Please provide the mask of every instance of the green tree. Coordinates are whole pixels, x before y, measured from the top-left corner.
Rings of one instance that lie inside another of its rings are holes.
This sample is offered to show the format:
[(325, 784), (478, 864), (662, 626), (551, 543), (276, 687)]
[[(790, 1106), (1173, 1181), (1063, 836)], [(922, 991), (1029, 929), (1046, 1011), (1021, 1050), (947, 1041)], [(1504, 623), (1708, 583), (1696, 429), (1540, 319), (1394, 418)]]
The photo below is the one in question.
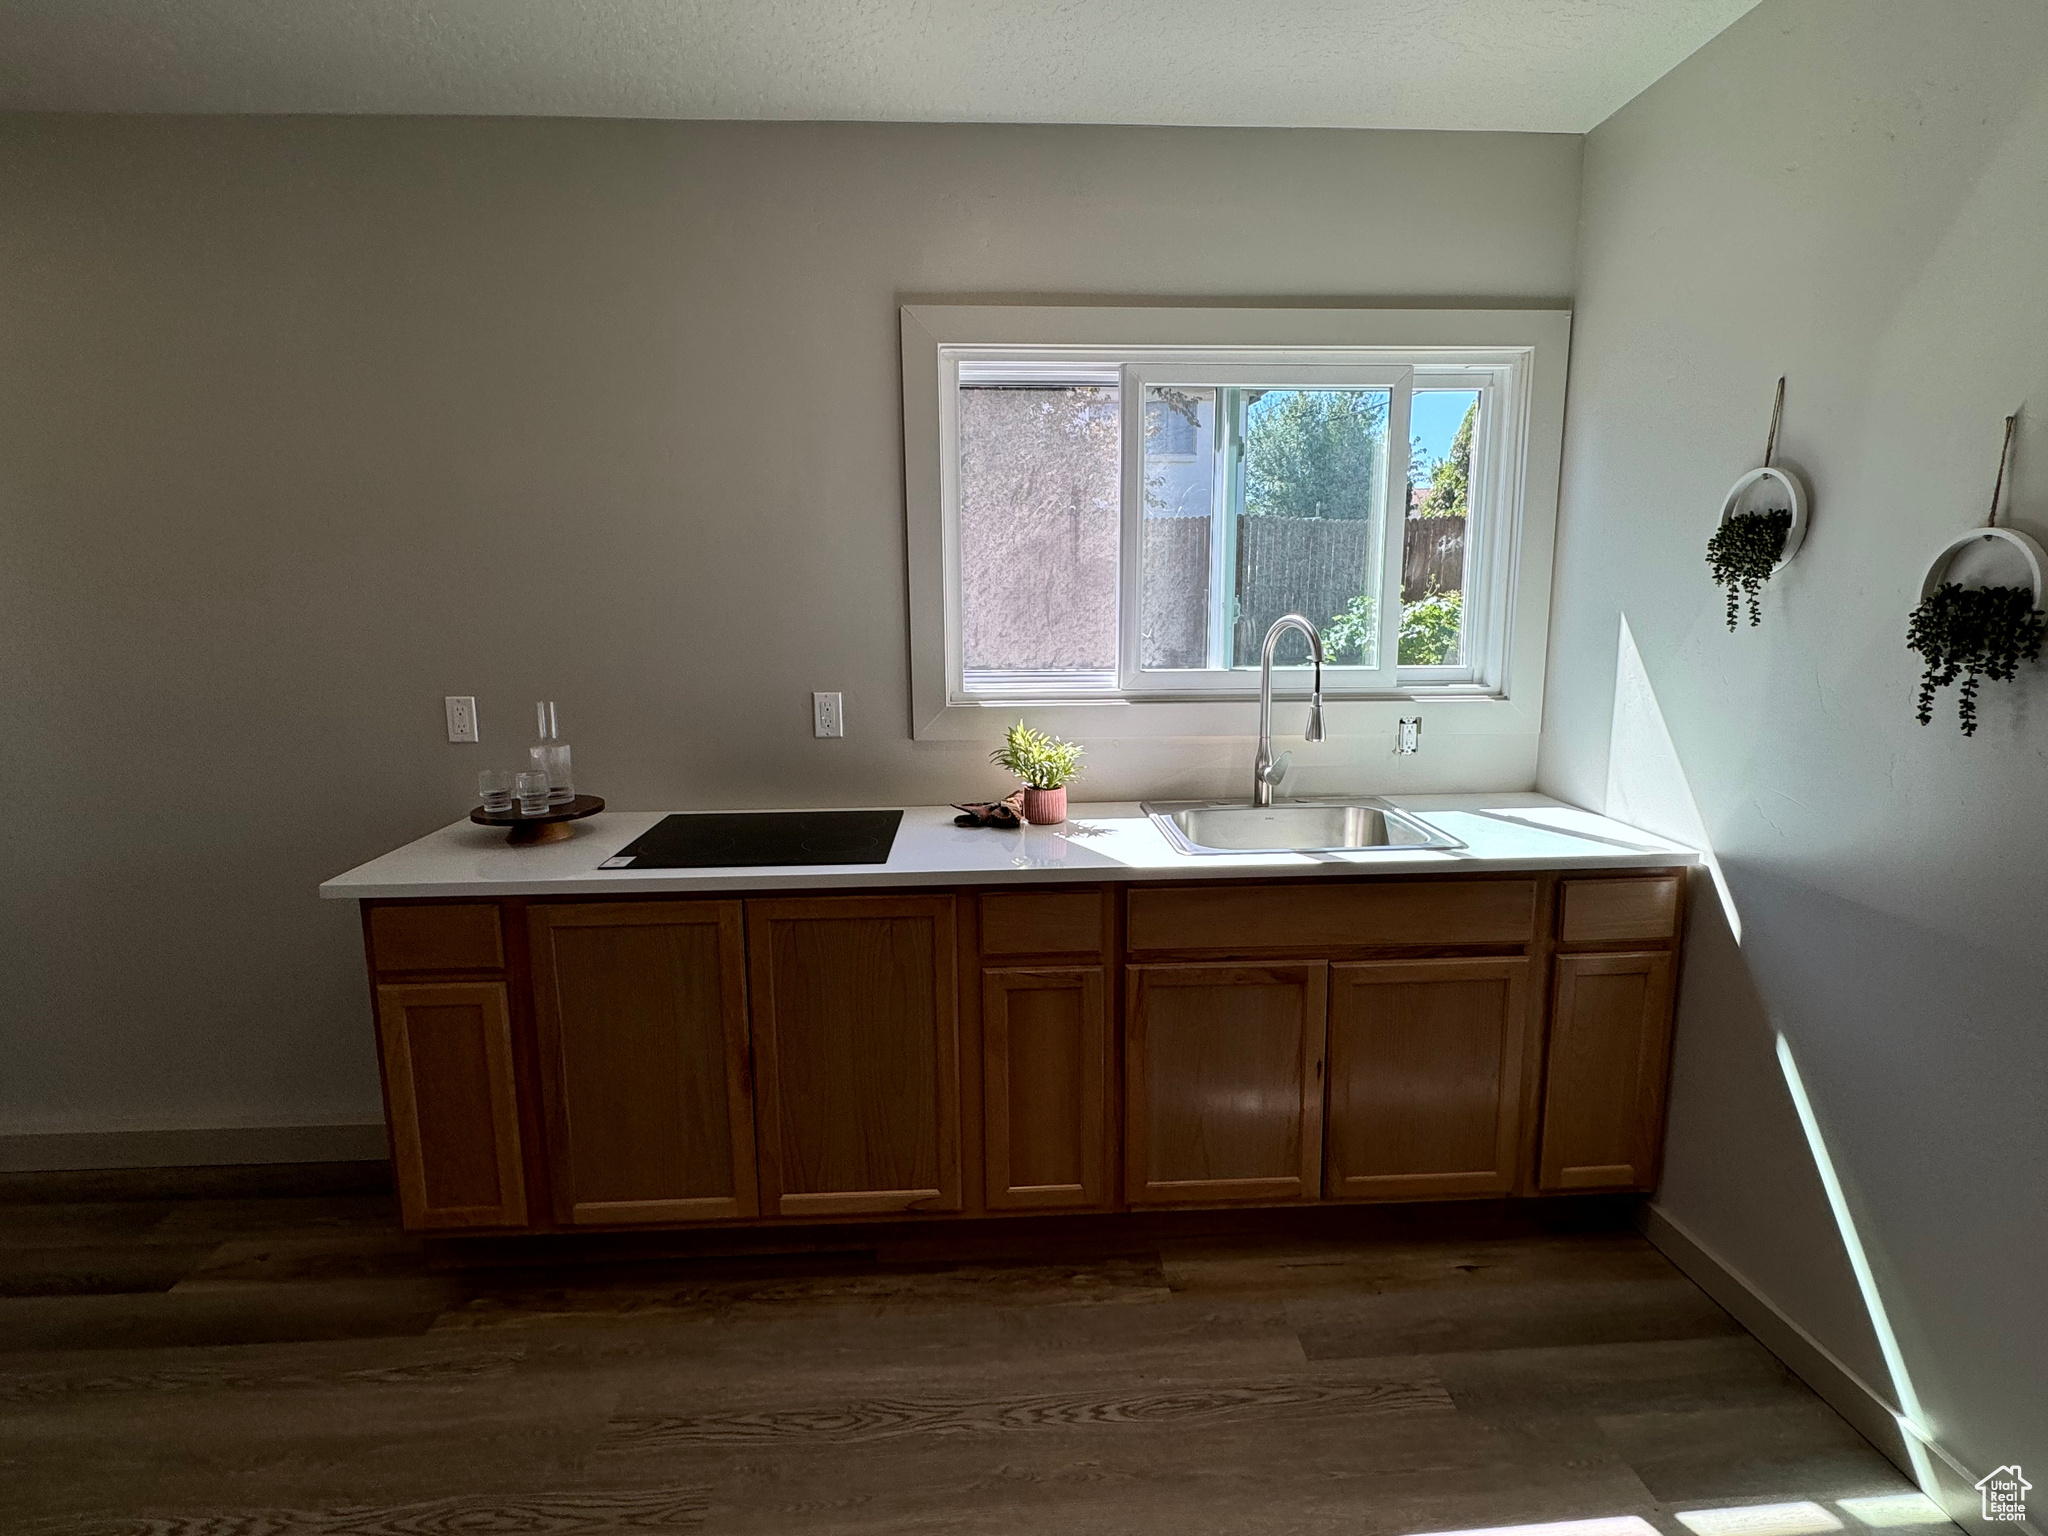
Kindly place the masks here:
[(1472, 437), (1476, 420), (1477, 404), (1476, 399), (1464, 417), (1453, 441), (1450, 454), (1431, 467), (1429, 487), (1418, 508), (1419, 515), (1425, 517), (1468, 516)]
[(1379, 511), (1375, 489), (1386, 455), (1386, 401), (1382, 392), (1371, 390), (1274, 390), (1253, 397), (1247, 411), (1245, 470), (1245, 510), (1248, 515), (1305, 518), (1364, 519)]

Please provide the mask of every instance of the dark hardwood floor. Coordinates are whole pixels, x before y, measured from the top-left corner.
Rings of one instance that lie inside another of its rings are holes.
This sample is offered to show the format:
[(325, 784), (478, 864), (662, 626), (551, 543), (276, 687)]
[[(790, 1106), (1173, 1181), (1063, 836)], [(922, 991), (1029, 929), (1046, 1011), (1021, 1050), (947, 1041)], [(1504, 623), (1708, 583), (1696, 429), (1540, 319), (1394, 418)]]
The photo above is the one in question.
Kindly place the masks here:
[(746, 1255), (727, 1237), (663, 1255), (634, 1240), (597, 1245), (609, 1262), (568, 1264), (545, 1246), (496, 1245), (491, 1268), (459, 1268), (398, 1232), (380, 1168), (355, 1167), (0, 1176), (0, 1530), (12, 1536), (429, 1536), (443, 1532), (1339, 1533), (1380, 1536), (1637, 1516), (1596, 1536), (1692, 1536), (1683, 1513), (1812, 1500), (1803, 1530), (1863, 1528), (1840, 1498), (1912, 1491), (1897, 1471), (1611, 1211), (1558, 1230), (1490, 1206), (1457, 1211), (1268, 1213), (1237, 1232), (1214, 1216), (841, 1235), (841, 1252)]

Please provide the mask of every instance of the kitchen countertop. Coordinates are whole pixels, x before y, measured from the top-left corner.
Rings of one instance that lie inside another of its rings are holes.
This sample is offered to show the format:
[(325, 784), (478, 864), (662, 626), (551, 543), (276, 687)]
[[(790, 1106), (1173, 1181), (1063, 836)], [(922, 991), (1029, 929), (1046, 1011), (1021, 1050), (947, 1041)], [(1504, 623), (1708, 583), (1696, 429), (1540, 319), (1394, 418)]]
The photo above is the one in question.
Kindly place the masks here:
[(318, 894), (329, 899), (544, 896), (833, 889), (1200, 879), (1665, 867), (1699, 862), (1692, 849), (1539, 794), (1509, 791), (1495, 794), (1388, 795), (1385, 802), (1420, 814), (1467, 847), (1453, 850), (1386, 849), (1310, 854), (1183, 855), (1175, 851), (1134, 801), (1074, 805), (1064, 826), (1004, 830), (956, 827), (952, 807), (908, 807), (886, 864), (642, 870), (596, 867), (671, 812), (606, 811), (577, 823), (571, 840), (514, 848), (501, 831), (460, 820), (322, 883)]

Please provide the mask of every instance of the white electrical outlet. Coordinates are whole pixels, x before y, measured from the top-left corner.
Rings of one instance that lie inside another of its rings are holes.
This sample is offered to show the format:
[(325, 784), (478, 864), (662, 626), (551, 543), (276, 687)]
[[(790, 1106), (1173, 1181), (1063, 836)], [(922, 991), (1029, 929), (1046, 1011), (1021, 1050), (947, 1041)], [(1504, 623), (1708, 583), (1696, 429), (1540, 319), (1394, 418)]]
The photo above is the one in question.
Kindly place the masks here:
[(444, 700), (448, 742), (453, 743), (475, 743), (479, 742), (478, 719), (475, 698), (471, 696), (446, 696)]
[(845, 730), (842, 696), (840, 692), (813, 692), (814, 736), (818, 738), (839, 738), (844, 736)]
[(1422, 727), (1421, 717), (1404, 717), (1400, 719), (1394, 755), (1413, 755), (1419, 752)]

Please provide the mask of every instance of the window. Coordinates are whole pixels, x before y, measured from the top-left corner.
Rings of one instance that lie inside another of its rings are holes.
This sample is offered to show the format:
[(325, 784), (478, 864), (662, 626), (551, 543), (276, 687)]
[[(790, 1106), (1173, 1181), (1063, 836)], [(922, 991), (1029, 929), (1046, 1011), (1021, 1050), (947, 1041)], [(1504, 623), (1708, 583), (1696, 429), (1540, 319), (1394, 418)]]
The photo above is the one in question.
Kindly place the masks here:
[[(911, 472), (914, 666), (920, 727), (938, 710), (1059, 703), (1169, 704), (1254, 697), (1266, 632), (1285, 613), (1306, 615), (1324, 636), (1326, 698), (1507, 697), (1513, 660), (1543, 635), (1540, 613), (1515, 621), (1517, 576), (1529, 548), (1524, 494), (1538, 365), (1531, 330), (1562, 340), (1563, 316), (1499, 312), (1399, 312), (1409, 333), (1439, 317), (1448, 333), (1505, 328), (1520, 345), (1473, 345), (1450, 333), (1441, 345), (1299, 340), (1318, 312), (906, 309), (905, 314), (906, 453)], [(1120, 316), (1142, 315), (1155, 333), (1182, 322), (1190, 340), (1104, 345)], [(1276, 644), (1275, 668), (1306, 668), (1308, 642), (1291, 632)], [(1369, 312), (1323, 312), (1335, 332), (1373, 330)], [(1543, 495), (1539, 575), (1547, 575), (1551, 495)], [(1297, 335), (1238, 342), (1216, 333), (1264, 327)]]

